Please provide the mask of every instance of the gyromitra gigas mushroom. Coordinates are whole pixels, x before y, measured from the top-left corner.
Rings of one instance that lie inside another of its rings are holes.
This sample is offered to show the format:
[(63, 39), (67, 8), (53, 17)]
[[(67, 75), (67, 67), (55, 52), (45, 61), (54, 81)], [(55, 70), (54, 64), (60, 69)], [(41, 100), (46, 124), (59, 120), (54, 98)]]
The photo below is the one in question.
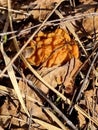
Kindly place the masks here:
[(78, 58), (79, 56), (79, 50), (78, 46), (75, 41), (70, 38), (70, 37), (66, 32), (66, 31), (60, 28), (56, 29), (54, 32), (46, 33), (43, 32), (41, 30), (30, 43), (28, 47), (25, 49), (33, 50), (31, 51), (29, 56), (26, 56), (26, 58), (30, 64), (36, 66), (41, 66), (39, 65), (43, 64), (43, 66), (47, 67), (51, 67), (55, 65), (60, 65), (65, 63), (71, 59), (73, 57)]

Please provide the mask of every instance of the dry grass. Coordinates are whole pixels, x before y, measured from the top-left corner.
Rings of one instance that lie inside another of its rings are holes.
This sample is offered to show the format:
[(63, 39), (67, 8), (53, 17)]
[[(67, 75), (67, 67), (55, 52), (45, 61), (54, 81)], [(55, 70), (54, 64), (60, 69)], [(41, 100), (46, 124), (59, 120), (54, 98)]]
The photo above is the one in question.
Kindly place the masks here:
[[(31, 1), (27, 1), (19, 3), (19, 0), (12, 1), (8, 0), (7, 2), (0, 1), (0, 13), (1, 17), (0, 22), (0, 37), (1, 35), (0, 48), (1, 51), (0, 56), (0, 115), (0, 121), (1, 129), (24, 130), (26, 129), (31, 130), (45, 129), (52, 130), (68, 130), (75, 129), (73, 130), (84, 129), (97, 129), (98, 125), (98, 98), (97, 94), (98, 80), (98, 41), (97, 43), (98, 35), (98, 24), (97, 22), (98, 16), (97, 2), (91, 1), (76, 1), (74, 2), (71, 0), (69, 2), (57, 0), (51, 1), (51, 0), (39, 2), (39, 0)], [(33, 41), (40, 30), (47, 34), (57, 29), (55, 28), (61, 28), (67, 32), (70, 36), (72, 40), (76, 42), (79, 49), (80, 55), (78, 59), (82, 64), (80, 68), (76, 69), (77, 60), (70, 60), (63, 64), (58, 65), (51, 68), (40, 66), (34, 65), (36, 66), (31, 65), (24, 56), (23, 53), (25, 49), (33, 39)], [(65, 65), (66, 71), (65, 76), (61, 70), (61, 73), (57, 73), (57, 76), (52, 75), (53, 77), (50, 82), (55, 81), (57, 85), (52, 86), (47, 79), (45, 80), (43, 75), (47, 75), (52, 72), (58, 71), (60, 66), (62, 70), (63, 65)], [(65, 89), (67, 89), (67, 84), (68, 82), (68, 89), (73, 88), (73, 91), (70, 93), (66, 93)], [(49, 90), (45, 93), (45, 88), (41, 89), (41, 83)], [(65, 86), (64, 85), (65, 81), (67, 82)]]

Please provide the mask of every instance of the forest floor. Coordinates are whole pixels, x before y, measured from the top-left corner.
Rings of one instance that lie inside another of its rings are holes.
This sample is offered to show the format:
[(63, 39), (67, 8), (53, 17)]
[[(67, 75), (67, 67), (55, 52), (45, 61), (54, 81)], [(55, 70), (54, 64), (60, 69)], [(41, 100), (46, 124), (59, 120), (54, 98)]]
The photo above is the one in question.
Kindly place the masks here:
[(98, 60), (98, 4), (97, 0), (29, 0), (0, 0), (0, 130), (68, 130), (98, 130)]

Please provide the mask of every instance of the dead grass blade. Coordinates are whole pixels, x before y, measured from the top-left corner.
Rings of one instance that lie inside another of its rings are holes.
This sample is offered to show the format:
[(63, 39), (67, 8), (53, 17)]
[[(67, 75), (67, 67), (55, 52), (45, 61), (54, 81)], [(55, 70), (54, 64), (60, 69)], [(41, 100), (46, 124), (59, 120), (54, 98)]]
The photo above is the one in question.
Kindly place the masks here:
[(4, 95), (13, 94), (11, 95), (15, 94), (15, 93), (14, 89), (8, 88), (6, 86), (0, 85), (0, 96), (1, 94)]
[(37, 119), (32, 118), (33, 121), (43, 126), (48, 130), (62, 130), (62, 129), (55, 126), (44, 121)]
[(48, 109), (43, 108), (44, 110), (52, 119), (54, 121), (64, 130), (68, 130), (67, 126), (66, 128), (65, 126), (53, 113)]
[(65, 0), (61, 0), (55, 7), (47, 17), (43, 22), (41, 25), (32, 35), (27, 41), (24, 45), (19, 51), (13, 58), (9, 63), (0, 74), (0, 77), (2, 77), (5, 72), (6, 72), (10, 65), (13, 65), (11, 64), (15, 61), (25, 48), (30, 42), (33, 38), (40, 30), (45, 24), (50, 17), (61, 3), (61, 2)]
[[(91, 121), (98, 126), (98, 123), (94, 117), (91, 117), (87, 114), (89, 113), (87, 113), (81, 108), (76, 104), (75, 106), (74, 106), (77, 111), (79, 112), (85, 117)], [(11, 94), (15, 95), (15, 93), (14, 89), (8, 88), (4, 86), (1, 86), (0, 84), (0, 91), (2, 91), (3, 93), (3, 91), (9, 94)], [(70, 100), (65, 97), (65, 96), (60, 93), (62, 96), (58, 95), (62, 98), (62, 100), (66, 101), (69, 105), (70, 104)], [(26, 96), (28, 100), (35, 102), (37, 102), (41, 105), (37, 100), (33, 99), (29, 96), (28, 95)], [(31, 82), (27, 80), (26, 82), (29, 82), (27, 83)], [(56, 91), (59, 93), (57, 90)], [(7, 75), (6, 74), (6, 76), (7, 76)], [(30, 83), (30, 84), (31, 84), (32, 83)], [(24, 95), (23, 96), (24, 98)], [(69, 102), (67, 102), (67, 101), (68, 101)]]
[[(88, 56), (88, 55), (84, 47), (78, 37), (74, 30), (73, 26), (70, 21), (65, 21), (65, 25), (68, 29), (73, 35), (74, 36), (76, 41), (78, 41), (79, 44), (83, 50), (85, 55)], [(64, 18), (61, 13), (57, 10), (55, 10), (56, 14), (62, 19)]]
[(72, 129), (77, 130), (79, 129), (66, 117), (67, 116), (63, 114), (62, 111), (61, 111), (54, 105), (55, 104), (51, 102), (46, 96), (43, 92), (43, 91), (39, 89), (34, 85), (33, 84), (32, 82), (28, 82), (28, 84), (33, 88), (31, 89), (35, 89), (33, 90), (39, 94), (39, 96), (40, 96), (46, 100), (56, 113), (61, 117), (62, 117), (63, 120), (66, 121), (66, 122)]
[(98, 56), (98, 52), (97, 51), (96, 55), (95, 55), (93, 60), (88, 71), (84, 81), (77, 96), (76, 99), (76, 103), (77, 103), (81, 96), (81, 92), (82, 93), (87, 89), (87, 85), (90, 73), (93, 67), (96, 60)]
[[(10, 79), (15, 91), (20, 102), (22, 106), (22, 107), (28, 116), (29, 116), (29, 113), (26, 107), (23, 99), (19, 88), (18, 85), (15, 74), (13, 69), (12, 64), (8, 67), (10, 68), (7, 68), (7, 71)], [(4, 59), (6, 67), (8, 65), (9, 63), (10, 62), (11, 62), (10, 58), (8, 57), (4, 51), (4, 47), (3, 46), (5, 42), (6, 44), (6, 38), (5, 40), (6, 34), (3, 38), (2, 36), (1, 39), (3, 42), (1, 42), (1, 46), (0, 47), (2, 55)], [(8, 18), (7, 17), (3, 31), (4, 32), (6, 32), (8, 28), (9, 24)], [(11, 2), (8, 0), (8, 4), (9, 3)]]
[(89, 114), (88, 114), (81, 108), (77, 105), (75, 105), (75, 109), (88, 119), (98, 126), (98, 121), (94, 118), (89, 116)]
[[(41, 125), (48, 130), (62, 130), (62, 129), (53, 125), (41, 120), (34, 118), (32, 118), (32, 122), (33, 121)], [(11, 116), (9, 115), (0, 115), (0, 118), (8, 118), (6, 117), (11, 118)], [(12, 118), (15, 120), (20, 121), (26, 123), (28, 122), (26, 122), (22, 119), (21, 119), (14, 117)]]
[[(17, 100), (17, 96), (15, 90), (13, 88), (9, 88), (5, 86), (1, 85), (0, 86), (0, 95), (7, 95), (14, 96)], [(29, 101), (37, 103), (42, 106), (42, 103), (28, 95), (26, 95), (27, 102), (28, 101)], [(25, 98), (25, 96), (22, 92), (22, 97)]]
[[(27, 115), (30, 116), (28, 111), (26, 107), (23, 99), (18, 85), (14, 71), (12, 65), (10, 65), (10, 66), (7, 70), (9, 77), (13, 86), (19, 100), (22, 106), (22, 107)], [(4, 51), (3, 47), (3, 43), (1, 43), (1, 50), (6, 66), (7, 66), (11, 60), (10, 59), (6, 54)]]
[[(61, 98), (62, 98), (63, 101), (69, 103), (67, 104), (71, 104), (70, 100), (67, 98), (62, 94), (54, 88), (47, 83), (34, 69), (35, 68), (31, 68), (33, 67), (28, 63), (26, 59), (24, 59), (24, 61), (27, 66), (34, 75), (47, 87), (55, 93)], [(90, 116), (81, 108), (77, 105), (73, 106), (75, 107), (75, 109), (87, 118), (98, 126), (98, 122), (92, 117), (88, 117)], [(28, 80), (27, 82), (29, 83)]]

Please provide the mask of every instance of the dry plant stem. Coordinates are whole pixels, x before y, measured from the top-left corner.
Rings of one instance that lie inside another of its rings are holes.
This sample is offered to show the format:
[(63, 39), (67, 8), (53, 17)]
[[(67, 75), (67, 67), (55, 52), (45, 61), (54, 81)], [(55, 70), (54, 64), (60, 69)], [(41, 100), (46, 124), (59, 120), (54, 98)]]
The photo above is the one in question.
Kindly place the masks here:
[(81, 97), (81, 93), (82, 95), (83, 93), (87, 88), (88, 86), (87, 85), (89, 77), (92, 67), (93, 67), (96, 60), (98, 56), (98, 52), (97, 52), (94, 58), (88, 71), (85, 79), (83, 83), (77, 96), (74, 104), (73, 104), (71, 109), (69, 113), (72, 113), (73, 107), (73, 105), (77, 103)]
[(66, 130), (66, 128), (64, 124), (56, 117), (58, 116), (56, 116), (51, 112), (52, 110), (51, 111), (48, 109), (43, 107), (43, 109), (52, 119), (54, 121), (64, 130)]
[[(71, 22), (67, 22), (66, 20), (65, 24), (68, 29), (73, 35), (74, 36), (76, 41), (78, 41), (79, 44), (83, 50), (85, 55), (88, 56), (88, 55), (84, 47), (78, 37), (73, 28), (73, 24), (72, 26)], [(64, 18), (62, 14), (57, 10), (55, 10), (56, 13), (61, 19)]]
[[(82, 69), (87, 63), (87, 61), (88, 63), (90, 59), (93, 55), (98, 49), (98, 45), (96, 45), (95, 48), (91, 54), (84, 63), (83, 65), (82, 63), (82, 65), (76, 73), (74, 77), (75, 80), (76, 77)], [(98, 44), (98, 41), (96, 41), (95, 44)]]
[[(13, 26), (12, 23), (12, 12), (9, 11), (11, 8), (11, 2), (12, 1), (8, 0), (8, 13), (9, 20), (11, 31), (14, 32)], [(18, 44), (16, 37), (15, 37), (12, 39), (15, 47), (18, 53), (19, 49)], [(12, 33), (12, 37), (13, 36), (16, 34)]]
[[(98, 126), (98, 122), (96, 121), (97, 120), (92, 117), (88, 117), (90, 116), (81, 108), (76, 104), (74, 105), (76, 106), (74, 106), (76, 110), (82, 114), (83, 115), (94, 123)], [(6, 91), (4, 92), (12, 94), (14, 91), (12, 91), (12, 90), (8, 88), (6, 89), (5, 87), (1, 87), (2, 89), (0, 90)], [(66, 101), (70, 106), (70, 100), (65, 97), (65, 96), (60, 93), (61, 96), (59, 96), (63, 99), (62, 100)], [(28, 96), (28, 100), (32, 101), (37, 102), (40, 104), (38, 101), (32, 100), (32, 97), (31, 99), (28, 95), (27, 98)], [(26, 79), (26, 81), (28, 84), (32, 84), (32, 81)], [(17, 80), (22, 80), (22, 78), (17, 77), (16, 76)], [(9, 76), (5, 74), (3, 75), (8, 78), (9, 78)], [(58, 93), (59, 93), (59, 92), (58, 91)], [(23, 94), (23, 96), (24, 96), (24, 95)]]
[(88, 71), (85, 79), (82, 85), (80, 90), (76, 99), (76, 101), (77, 103), (81, 96), (81, 93), (85, 92), (83, 91), (87, 89), (87, 86), (86, 85), (88, 81), (91, 70), (94, 65), (95, 62), (98, 56), (98, 52), (97, 52), (94, 58)]
[(24, 11), (20, 11), (12, 9), (8, 10), (8, 9), (4, 7), (0, 7), (1, 10), (5, 10), (11, 12), (18, 14), (23, 14), (29, 16), (29, 14), (27, 13), (22, 12)]
[(13, 33), (11, 30), (10, 32), (0, 33), (0, 36), (9, 35), (15, 33), (17, 33), (17, 31), (13, 31)]
[(29, 126), (28, 130), (31, 130), (32, 120), (32, 108), (29, 113), (30, 113), (29, 122)]
[(45, 94), (35, 86), (31, 83), (33, 82), (29, 82), (28, 84), (42, 97), (48, 102), (51, 106), (59, 115), (60, 116), (64, 119), (69, 126), (75, 130), (78, 130), (76, 126), (62, 113), (50, 100), (45, 96), (47, 95), (43, 95)]
[[(29, 116), (29, 113), (26, 107), (23, 99), (19, 88), (18, 85), (15, 75), (12, 65), (8, 68), (8, 70), (7, 71), (12, 84), (14, 88), (20, 102), (22, 107), (27, 115)], [(5, 42), (7, 41), (3, 41), (2, 43), (1, 41), (1, 52), (5, 62), (6, 67), (10, 61), (10, 59), (6, 54), (4, 51), (4, 47), (2, 46), (4, 46), (4, 42)], [(6, 32), (8, 28), (9, 24), (9, 19), (7, 18), (4, 28), (3, 32)], [(9, 6), (10, 2), (9, 0), (8, 0), (8, 8), (10, 5)]]
[[(88, 13), (84, 15), (85, 14), (81, 14), (73, 16), (66, 16), (66, 18), (62, 18), (61, 20), (61, 18), (59, 19), (47, 21), (44, 25), (44, 26), (52, 24), (57, 25), (58, 25), (60, 21), (66, 22), (65, 21), (69, 22), (73, 20), (77, 20), (87, 18), (85, 17), (98, 16), (98, 13), (94, 12), (96, 13)], [(25, 32), (34, 28), (36, 28), (40, 26), (42, 24), (37, 24), (37, 25), (30, 27), (27, 28), (22, 30), (23, 31), (18, 32), (20, 33), (14, 36), (9, 38), (9, 40), (13, 39), (14, 37), (18, 37), (19, 36)], [(12, 32), (0, 33), (0, 36), (2, 36), (6, 34), (7, 35), (13, 34), (14, 33), (18, 33), (17, 29), (16, 31)], [(56, 22), (56, 23), (55, 24), (55, 22)], [(58, 22), (58, 23), (57, 24), (57, 22)]]
[(70, 5), (73, 7), (75, 7), (75, 1), (74, 0), (70, 0)]
[[(43, 79), (41, 77), (32, 67), (23, 56), (21, 53), (20, 56), (21, 58), (25, 64), (31, 71), (31, 73), (32, 71), (34, 75), (42, 82), (46, 85), (49, 87), (47, 88), (49, 88), (56, 93), (58, 93), (56, 94), (61, 96), (62, 94), (61, 95), (57, 92), (59, 91), (57, 91), (51, 87), (51, 86), (46, 83), (44, 83)], [(14, 37), (13, 41), (17, 51), (18, 53), (19, 49), (17, 42), (17, 39), (15, 38)], [(15, 31), (13, 29), (12, 23), (11, 14), (9, 14), (10, 22), (11, 31)], [(56, 8), (58, 7), (57, 5)], [(9, 6), (8, 5), (8, 7), (9, 7)], [(50, 14), (50, 16), (51, 16), (51, 15)], [(13, 33), (13, 35), (14, 35), (14, 34)]]
[(24, 45), (20, 50), (14, 57), (8, 65), (9, 66), (5, 66), (7, 67), (1, 72), (0, 77), (4, 76), (3, 75), (9, 67), (11, 65), (12, 65), (14, 61), (15, 61), (25, 48), (30, 42), (36, 34), (37, 34), (47, 21), (57, 8), (61, 3), (61, 2), (65, 0), (61, 0), (56, 6), (53, 10), (47, 17), (43, 22), (41, 25), (32, 35), (27, 41)]
[(11, 115), (0, 115), (0, 118), (14, 118), (12, 119), (16, 120), (20, 122), (27, 123), (27, 122), (22, 119), (16, 117)]
[[(86, 111), (84, 111), (80, 108), (78, 107), (80, 106), (75, 105), (75, 109), (80, 112), (84, 115), (89, 119), (89, 117), (88, 116), (85, 112)], [(13, 60), (9, 65), (11, 65), (19, 55), (23, 50), (26, 46), (24, 48), (20, 48), (22, 49), (20, 53), (15, 57), (14, 58)], [(97, 126), (98, 124), (97, 122), (95, 122), (97, 121), (92, 118), (90, 118), (90, 120), (92, 120)], [(62, 99), (66, 101), (66, 99), (63, 95)], [(40, 30), (40, 29), (39, 28), (39, 30)], [(36, 33), (35, 32), (35, 34), (36, 34)], [(34, 37), (34, 34), (33, 35)], [(31, 39), (30, 38), (30, 40), (31, 40)], [(8, 67), (9, 67), (10, 66), (8, 66)], [(5, 70), (6, 72), (6, 69)], [(70, 103), (70, 102), (69, 101), (69, 103)]]
[[(40, 120), (36, 118), (32, 118), (32, 121), (37, 122), (35, 123), (42, 125), (40, 124), (44, 124), (45, 129), (48, 125), (49, 126), (49, 130), (53, 130), (51, 129), (56, 130), (62, 130), (62, 129), (55, 126), (44, 121)], [(8, 116), (4, 115), (0, 115), (1, 118), (13, 118), (13, 120), (18, 120), (16, 121), (22, 122), (28, 124), (28, 122), (18, 118), (14, 116), (6, 115)], [(32, 125), (33, 127), (33, 124)]]

